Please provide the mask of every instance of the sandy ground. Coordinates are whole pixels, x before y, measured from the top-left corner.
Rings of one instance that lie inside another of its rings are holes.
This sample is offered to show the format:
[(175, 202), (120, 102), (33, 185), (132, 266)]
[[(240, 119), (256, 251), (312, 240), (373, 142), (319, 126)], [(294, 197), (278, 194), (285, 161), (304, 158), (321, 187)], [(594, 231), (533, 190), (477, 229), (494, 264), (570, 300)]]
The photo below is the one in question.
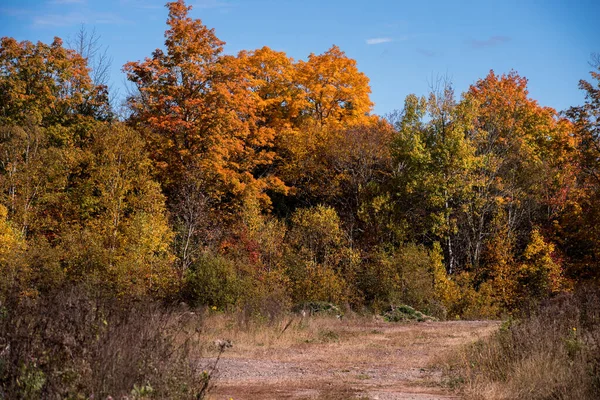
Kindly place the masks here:
[[(489, 334), (498, 328), (498, 321), (463, 321), (404, 323), (389, 323), (379, 320), (364, 320), (338, 321), (334, 319), (316, 321), (299, 321), (283, 334), (271, 338), (267, 335), (256, 333), (251, 337), (232, 334), (233, 347), (225, 352), (217, 365), (215, 386), (209, 397), (214, 400), (271, 399), (375, 399), (382, 400), (413, 399), (417, 400), (434, 399), (455, 399), (460, 398), (441, 384), (441, 372), (432, 365), (450, 351)], [(219, 333), (225, 338), (228, 332), (224, 331)], [(211, 363), (208, 356), (202, 362)]]

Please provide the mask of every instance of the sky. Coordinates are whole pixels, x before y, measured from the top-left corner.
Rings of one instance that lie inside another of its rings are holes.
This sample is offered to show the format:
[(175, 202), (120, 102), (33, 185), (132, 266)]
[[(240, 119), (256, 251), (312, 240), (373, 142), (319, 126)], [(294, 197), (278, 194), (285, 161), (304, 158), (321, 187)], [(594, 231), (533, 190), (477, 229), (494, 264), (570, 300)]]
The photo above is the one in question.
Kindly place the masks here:
[[(296, 59), (306, 59), (310, 53), (321, 54), (335, 44), (357, 61), (358, 68), (370, 78), (375, 113), (382, 115), (401, 108), (407, 94), (426, 95), (439, 77), (449, 77), (458, 95), (493, 69), (497, 73), (509, 73), (512, 69), (528, 79), (529, 95), (543, 105), (560, 110), (583, 103), (584, 95), (577, 87), (579, 79), (589, 79), (591, 53), (600, 53), (600, 1), (596, 0), (470, 0), (409, 1), (399, 0), (187, 0), (194, 7), (190, 15), (215, 30), (217, 37), (226, 42), (225, 52), (229, 54), (268, 46)], [(112, 58), (111, 88), (122, 97), (126, 94), (126, 79), (120, 68), (127, 62), (145, 59), (154, 49), (163, 47), (167, 11), (162, 0), (0, 0), (0, 37), (9, 36), (21, 40), (50, 43), (55, 35), (64, 39), (72, 38), (83, 24), (88, 31), (95, 30)]]

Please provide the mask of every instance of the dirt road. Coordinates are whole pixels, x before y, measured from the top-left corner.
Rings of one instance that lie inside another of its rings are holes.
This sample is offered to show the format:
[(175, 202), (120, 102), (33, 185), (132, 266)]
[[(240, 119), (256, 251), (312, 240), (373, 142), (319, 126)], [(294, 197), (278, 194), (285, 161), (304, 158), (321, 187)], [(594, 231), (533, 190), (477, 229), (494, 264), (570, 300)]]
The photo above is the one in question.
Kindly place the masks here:
[[(459, 398), (441, 385), (441, 373), (430, 365), (449, 351), (493, 332), (499, 325), (495, 321), (452, 321), (448, 322), (392, 323), (375, 320), (338, 321), (330, 318), (321, 320), (296, 322), (285, 334), (270, 335), (256, 331), (252, 334), (232, 334), (234, 346), (223, 355), (219, 363), (215, 389), (211, 393), (211, 400), (271, 399), (372, 399), (384, 400), (407, 399), (454, 399)], [(222, 337), (228, 333), (224, 329)]]

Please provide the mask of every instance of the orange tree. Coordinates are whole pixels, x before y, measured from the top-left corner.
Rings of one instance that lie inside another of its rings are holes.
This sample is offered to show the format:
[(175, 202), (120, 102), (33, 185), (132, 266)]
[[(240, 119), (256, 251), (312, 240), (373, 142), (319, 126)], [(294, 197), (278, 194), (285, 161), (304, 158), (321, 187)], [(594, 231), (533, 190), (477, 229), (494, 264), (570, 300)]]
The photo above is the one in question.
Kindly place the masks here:
[(239, 200), (249, 193), (260, 195), (266, 188), (281, 184), (268, 174), (260, 174), (273, 158), (271, 147), (274, 132), (260, 124), (255, 94), (247, 88), (252, 85), (245, 68), (247, 64), (234, 57), (222, 55), (223, 42), (199, 20), (188, 16), (190, 8), (182, 1), (168, 3), (169, 14), (167, 22), (169, 28), (165, 33), (165, 50), (156, 49), (151, 57), (139, 62), (129, 62), (124, 67), (128, 77), (137, 87), (137, 94), (127, 99), (132, 111), (131, 123), (147, 131), (151, 155), (160, 171), (161, 182), (168, 195), (174, 197), (180, 189), (181, 182), (193, 180), (200, 182), (200, 187), (221, 206), (239, 205)]

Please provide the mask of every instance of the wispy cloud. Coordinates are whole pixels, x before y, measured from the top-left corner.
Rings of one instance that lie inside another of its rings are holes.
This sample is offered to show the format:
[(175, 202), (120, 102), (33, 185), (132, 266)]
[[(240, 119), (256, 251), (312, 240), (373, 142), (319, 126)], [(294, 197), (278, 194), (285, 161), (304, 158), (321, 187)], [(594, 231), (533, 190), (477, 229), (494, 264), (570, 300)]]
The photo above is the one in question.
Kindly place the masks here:
[(60, 5), (68, 5), (81, 4), (85, 4), (88, 2), (85, 0), (51, 0), (47, 2), (49, 3), (47, 4)]
[(233, 3), (223, 0), (198, 0), (190, 4), (195, 8), (200, 9), (229, 9), (233, 7)]
[(123, 24), (129, 22), (117, 14), (104, 12), (84, 14), (80, 12), (70, 12), (65, 14), (56, 14), (38, 15), (33, 17), (32, 24), (33, 26), (38, 28), (51, 27), (58, 27), (71, 26), (83, 24)]
[(484, 40), (472, 40), (469, 42), (472, 48), (478, 49), (498, 46), (511, 40), (511, 38), (506, 36), (493, 36), (489, 38)]
[(392, 42), (394, 40), (391, 38), (387, 37), (383, 37), (381, 38), (374, 38), (368, 39), (366, 40), (366, 44), (370, 45), (374, 45)]
[(426, 57), (432, 57), (436, 56), (437, 53), (433, 51), (421, 48), (417, 48), (416, 51), (418, 53)]
[(33, 17), (32, 25), (35, 27), (58, 27), (74, 25), (85, 23), (89, 22), (88, 18), (81, 13), (77, 12), (71, 12), (66, 14), (54, 14), (38, 15)]

